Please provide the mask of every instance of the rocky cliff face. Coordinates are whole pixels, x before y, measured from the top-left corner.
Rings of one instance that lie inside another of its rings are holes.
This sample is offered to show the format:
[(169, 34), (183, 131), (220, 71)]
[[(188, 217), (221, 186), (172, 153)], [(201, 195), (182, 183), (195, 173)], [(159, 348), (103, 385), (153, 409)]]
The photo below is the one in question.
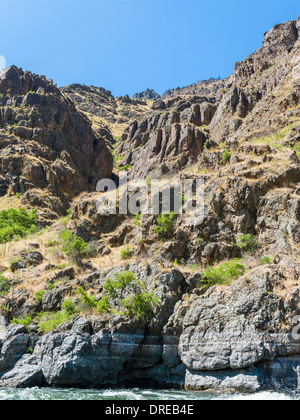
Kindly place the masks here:
[(299, 30), (300, 24), (299, 20), (277, 25), (264, 35), (263, 46), (244, 61), (236, 64), (235, 70), (224, 87), (224, 94), (219, 107), (211, 124), (210, 129), (212, 138), (216, 141), (223, 141), (228, 138), (259, 137), (263, 135), (270, 134), (286, 125), (299, 117), (299, 80), (300, 76), (299, 69)]
[(141, 97), (131, 98), (127, 95), (124, 97), (115, 98), (111, 93), (103, 88), (99, 88), (92, 86), (86, 86), (74, 84), (69, 86), (61, 88), (61, 91), (75, 104), (76, 108), (84, 113), (88, 117), (96, 131), (99, 131), (102, 136), (112, 144), (115, 143), (114, 138), (119, 138), (125, 129), (132, 120), (139, 120), (149, 111), (150, 105), (145, 102), (149, 99), (146, 97)]
[(160, 95), (156, 93), (153, 89), (146, 89), (145, 91), (138, 93), (133, 96), (134, 99), (145, 100), (155, 101), (160, 99)]
[[(23, 200), (37, 189), (70, 196), (87, 191), (73, 200), (68, 229), (89, 244), (85, 255), (70, 261), (61, 249), (61, 232), (66, 226), (58, 223), (28, 247), (26, 241), (9, 245), (9, 255), (2, 249), (1, 271), (11, 282), (11, 290), (0, 302), (6, 326), (15, 317), (22, 319), (31, 316), (29, 327), (11, 326), (0, 334), (0, 387), (56, 386), (61, 387), (141, 386), (182, 387), (203, 391), (210, 390), (250, 392), (279, 387), (300, 389), (300, 344), (296, 317), (300, 315), (300, 207), (299, 20), (275, 26), (264, 37), (263, 47), (235, 67), (234, 74), (226, 81), (211, 80), (184, 89), (171, 91), (150, 105), (127, 97), (114, 99), (109, 92), (91, 87), (74, 86), (58, 90), (47, 80), (13, 68), (0, 76), (2, 140), (0, 159), (0, 191), (5, 195), (10, 189), (24, 193)], [(111, 132), (100, 124), (96, 135), (83, 114), (75, 109), (72, 100), (76, 101), (76, 107), (91, 118), (100, 111), (107, 120), (123, 103), (126, 110), (144, 106), (140, 119), (131, 114), (132, 120), (114, 147), (115, 171), (129, 169), (130, 179), (165, 178), (168, 184), (186, 179), (201, 179), (205, 182), (204, 211), (194, 224), (189, 224), (183, 215), (175, 215), (164, 239), (158, 234), (159, 219), (154, 215), (132, 216), (97, 212), (98, 200), (105, 195), (90, 190), (98, 176), (111, 176), (111, 157), (100, 134), (105, 132), (111, 148), (113, 143)], [(128, 285), (108, 299), (105, 282), (128, 270), (140, 282), (143, 292), (158, 297), (158, 304), (143, 318), (121, 311), (120, 301), (140, 296), (136, 285)], [(43, 336), (40, 329), (40, 314), (63, 316), (65, 301), (78, 308), (68, 320)], [(91, 307), (80, 308), (79, 286), (91, 297)], [(108, 310), (95, 309), (107, 297)], [(237, 273), (235, 264), (239, 264), (243, 271)], [(73, 169), (79, 176), (75, 181)], [(11, 264), (11, 257), (18, 259)]]
[(217, 108), (217, 103), (216, 98), (198, 97), (198, 96), (183, 98), (179, 96), (172, 99), (158, 101), (153, 104), (152, 109), (152, 113), (145, 119), (140, 122), (135, 121), (125, 131), (116, 150), (118, 154), (125, 157), (122, 162), (133, 167), (132, 172), (136, 179), (144, 179), (148, 177), (161, 177), (177, 172), (182, 168), (197, 162), (198, 157), (203, 151), (203, 147), (208, 137), (204, 127), (210, 123)]
[(0, 124), (1, 128), (0, 137), (0, 173), (1, 193), (2, 197), (8, 193), (23, 194), (23, 201), (34, 206), (44, 201), (38, 197), (46, 192), (65, 201), (63, 197), (68, 196), (70, 200), (79, 193), (92, 189), (102, 177), (110, 177), (112, 172), (112, 157), (105, 144), (104, 140), (93, 132), (89, 122), (83, 115), (78, 113), (72, 103), (47, 79), (22, 70), (15, 67), (11, 67), (0, 74)]
[(180, 96), (191, 96), (195, 95), (197, 96), (214, 97), (222, 93), (222, 89), (223, 89), (227, 80), (216, 79), (212, 78), (205, 81), (199, 81), (198, 83), (190, 85), (185, 87), (167, 90), (161, 97), (163, 99), (169, 99), (173, 97)]
[[(99, 320), (95, 317), (77, 318), (52, 333), (40, 338), (34, 333), (29, 334), (24, 326), (12, 326), (0, 334), (0, 387), (54, 386), (59, 387), (100, 387), (145, 384), (173, 387), (185, 387), (200, 390), (214, 389), (224, 391), (254, 392), (274, 386), (289, 386), (295, 389), (300, 385), (299, 373), (295, 368), (299, 362), (300, 343), (292, 339), (293, 315), (300, 302), (299, 284), (287, 292), (288, 281), (299, 279), (300, 266), (287, 260), (281, 264), (253, 270), (228, 288), (218, 287), (199, 294), (197, 275), (189, 276), (175, 269), (163, 275), (156, 266), (141, 267), (134, 264), (128, 268), (144, 281), (148, 290), (154, 290), (160, 300), (160, 304), (150, 322), (130, 321), (119, 316)], [(104, 279), (113, 274), (109, 272), (100, 272), (89, 279), (91, 287), (102, 287)], [(286, 273), (286, 264), (292, 264), (290, 273)], [(65, 291), (60, 289), (53, 293), (64, 295)], [(44, 305), (49, 301), (48, 297), (42, 301)]]

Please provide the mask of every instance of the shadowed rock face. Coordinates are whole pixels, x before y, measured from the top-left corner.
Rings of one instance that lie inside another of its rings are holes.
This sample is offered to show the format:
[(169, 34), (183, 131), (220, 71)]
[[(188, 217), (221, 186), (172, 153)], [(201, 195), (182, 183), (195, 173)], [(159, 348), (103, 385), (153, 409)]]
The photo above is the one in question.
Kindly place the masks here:
[(92, 190), (101, 177), (110, 177), (112, 173), (112, 157), (106, 146), (105, 141), (94, 133), (88, 120), (76, 110), (73, 104), (47, 79), (22, 70), (15, 67), (11, 67), (0, 74), (0, 179), (2, 196), (10, 189), (15, 193), (25, 194), (29, 202), (34, 199), (36, 189), (47, 190), (52, 194), (60, 196), (67, 195), (71, 198), (83, 191)]

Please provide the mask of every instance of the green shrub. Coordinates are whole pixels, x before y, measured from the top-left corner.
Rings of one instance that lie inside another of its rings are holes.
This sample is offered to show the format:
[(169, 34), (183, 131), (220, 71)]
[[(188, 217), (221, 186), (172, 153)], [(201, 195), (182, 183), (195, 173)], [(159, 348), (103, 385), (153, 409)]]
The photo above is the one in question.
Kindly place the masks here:
[(125, 315), (131, 318), (136, 318), (145, 322), (147, 322), (152, 312), (159, 303), (159, 298), (155, 297), (153, 293), (142, 293), (144, 294), (139, 294), (130, 297), (126, 299), (121, 302), (121, 306), (125, 309)]
[(8, 279), (1, 275), (0, 276), (0, 297), (4, 297), (5, 296), (9, 293), (11, 285), (11, 284)]
[(222, 160), (224, 163), (230, 160), (231, 156), (231, 155), (228, 149), (225, 148), (223, 151), (222, 156)]
[(109, 307), (109, 301), (108, 296), (104, 296), (97, 304), (97, 309), (99, 313), (107, 312)]
[(261, 266), (268, 265), (272, 263), (272, 259), (270, 257), (266, 256), (266, 257), (261, 258), (260, 263)]
[(64, 301), (62, 305), (62, 310), (66, 313), (70, 315), (71, 315), (75, 314), (79, 312), (79, 310), (76, 306), (72, 300), (73, 299), (68, 299)]
[(121, 259), (125, 259), (123, 260), (130, 259), (132, 256), (132, 251), (129, 245), (127, 245), (120, 253), (120, 255)]
[(238, 243), (240, 248), (243, 252), (247, 252), (250, 253), (255, 251), (259, 246), (259, 244), (256, 237), (250, 234), (245, 234), (247, 235), (240, 235), (238, 238)]
[(28, 330), (29, 330), (29, 326), (32, 322), (32, 318), (28, 316), (24, 317), (26, 318), (20, 319), (14, 318), (11, 322), (11, 324), (22, 325), (24, 325), (27, 329)]
[(67, 212), (67, 216), (63, 217), (60, 222), (62, 223), (60, 224), (67, 225), (69, 223), (71, 216), (71, 209), (68, 209)]
[(202, 274), (200, 282), (202, 287), (210, 287), (216, 285), (226, 284), (230, 284), (231, 281), (235, 280), (244, 275), (246, 271), (246, 267), (240, 263), (240, 260), (232, 260), (234, 261), (227, 262), (220, 265), (210, 266), (206, 268)]
[(172, 212), (171, 213), (167, 213), (163, 214), (157, 218), (157, 225), (154, 230), (154, 232), (158, 234), (160, 239), (164, 241), (172, 238), (173, 234), (174, 227), (175, 221), (175, 214), (176, 213)]
[(135, 224), (137, 227), (141, 227), (141, 214), (136, 214), (134, 218), (135, 218)]
[(104, 288), (109, 295), (112, 299), (116, 299), (118, 296), (119, 291), (122, 299), (122, 297), (124, 292), (127, 286), (128, 286), (138, 282), (137, 281), (133, 273), (129, 271), (125, 271), (122, 273), (117, 273), (115, 276), (115, 280), (109, 279), (107, 281), (104, 285)]
[(15, 210), (17, 209), (2, 210), (0, 213), (0, 243), (5, 243), (10, 241), (16, 238), (22, 238), (32, 233), (36, 232), (36, 225), (37, 217), (36, 210), (29, 212), (22, 208)]
[(69, 230), (65, 229), (62, 234), (62, 248), (66, 255), (72, 259), (81, 258), (86, 256), (87, 254), (87, 244), (82, 238), (75, 235)]
[(35, 297), (38, 303), (41, 303), (43, 299), (43, 296), (48, 292), (44, 291), (40, 291), (35, 293)]
[(70, 320), (70, 314), (65, 312), (66, 311), (60, 311), (55, 313), (51, 312), (41, 312), (37, 318), (38, 323), (40, 332), (44, 334), (46, 334), (54, 330), (60, 325)]
[(80, 286), (77, 290), (77, 293), (80, 294), (81, 300), (84, 306), (90, 309), (94, 308), (98, 305), (97, 304), (94, 297), (88, 295), (88, 293), (81, 287)]

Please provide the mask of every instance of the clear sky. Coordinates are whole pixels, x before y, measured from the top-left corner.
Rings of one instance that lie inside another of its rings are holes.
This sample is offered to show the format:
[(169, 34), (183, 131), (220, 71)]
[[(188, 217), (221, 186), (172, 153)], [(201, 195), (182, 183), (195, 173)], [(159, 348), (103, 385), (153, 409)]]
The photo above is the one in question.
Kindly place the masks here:
[(252, 0), (247, 2), (240, 0), (42, 0), (0, 0), (0, 55), (5, 57), (7, 66), (14, 64), (38, 74), (44, 74), (60, 86), (75, 83), (84, 83), (88, 85), (103, 86), (117, 96), (128, 94), (132, 95), (147, 88), (152, 88), (162, 94), (166, 89), (189, 84), (212, 77), (227, 77), (233, 72), (235, 61), (241, 61), (261, 46), (263, 33), (270, 29), (274, 24), (295, 19), (300, 15), (300, 0)]

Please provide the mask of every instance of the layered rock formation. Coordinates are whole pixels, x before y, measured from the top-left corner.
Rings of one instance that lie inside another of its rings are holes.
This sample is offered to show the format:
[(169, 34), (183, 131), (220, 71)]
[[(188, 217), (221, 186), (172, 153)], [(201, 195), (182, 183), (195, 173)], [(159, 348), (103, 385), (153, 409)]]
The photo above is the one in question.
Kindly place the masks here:
[(148, 100), (155, 101), (159, 99), (160, 99), (160, 95), (156, 93), (153, 89), (146, 89), (145, 91), (138, 93), (133, 96), (134, 99), (144, 100)]
[[(299, 280), (300, 264), (295, 264), (288, 275), (284, 267), (292, 262), (287, 260), (280, 265), (271, 265), (266, 268), (255, 269), (228, 288), (220, 287), (211, 289), (206, 293), (198, 290), (197, 275), (188, 276), (175, 269), (167, 274), (161, 274), (156, 266), (142, 268), (134, 264), (129, 267), (139, 279), (143, 280), (148, 290), (154, 290), (161, 302), (148, 325), (139, 321), (130, 321), (118, 316), (100, 320), (95, 317), (77, 318), (53, 332), (41, 338), (22, 327), (12, 326), (0, 334), (0, 387), (48, 386), (65, 387), (96, 387), (136, 385), (140, 384), (173, 387), (185, 387), (200, 390), (216, 389), (224, 391), (256, 392), (274, 386), (291, 387), (295, 389), (300, 386), (300, 378), (295, 369), (299, 362), (300, 343), (290, 335), (294, 327), (293, 315), (300, 302), (300, 288), (298, 283), (292, 290), (287, 290), (288, 282)], [(94, 276), (93, 287), (99, 287), (107, 277), (113, 275), (111, 271)]]

